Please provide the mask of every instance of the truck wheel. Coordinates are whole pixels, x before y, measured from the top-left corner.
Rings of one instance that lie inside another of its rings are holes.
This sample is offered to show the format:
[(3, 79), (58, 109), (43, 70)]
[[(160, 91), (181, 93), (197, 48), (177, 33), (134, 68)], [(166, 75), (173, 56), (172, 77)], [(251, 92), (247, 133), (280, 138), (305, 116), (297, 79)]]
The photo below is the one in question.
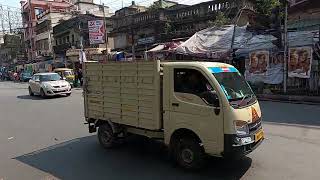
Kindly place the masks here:
[(178, 165), (186, 169), (191, 170), (196, 170), (201, 168), (204, 164), (205, 154), (203, 149), (200, 145), (200, 143), (197, 139), (193, 138), (181, 138), (176, 141), (176, 143), (174, 151), (174, 158)]
[(34, 96), (34, 92), (33, 94), (31, 87), (28, 87), (29, 93), (30, 96)]
[(104, 125), (99, 126), (98, 131), (98, 138), (100, 145), (104, 148), (109, 149), (114, 147), (115, 146), (116, 138), (111, 127), (107, 124), (102, 124)]

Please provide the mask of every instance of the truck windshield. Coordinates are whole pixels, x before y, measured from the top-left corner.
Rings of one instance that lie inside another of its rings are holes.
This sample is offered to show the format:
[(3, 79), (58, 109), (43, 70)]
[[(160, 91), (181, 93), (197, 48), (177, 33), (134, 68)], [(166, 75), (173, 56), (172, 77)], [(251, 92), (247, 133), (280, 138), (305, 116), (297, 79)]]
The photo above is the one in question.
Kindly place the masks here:
[(238, 71), (236, 68), (210, 68), (211, 71), (220, 85), (226, 96), (230, 103), (231, 102), (238, 101), (236, 104), (239, 106), (245, 98), (250, 100), (246, 103), (248, 103), (253, 100), (255, 100), (255, 97), (253, 92), (249, 85), (244, 78)]

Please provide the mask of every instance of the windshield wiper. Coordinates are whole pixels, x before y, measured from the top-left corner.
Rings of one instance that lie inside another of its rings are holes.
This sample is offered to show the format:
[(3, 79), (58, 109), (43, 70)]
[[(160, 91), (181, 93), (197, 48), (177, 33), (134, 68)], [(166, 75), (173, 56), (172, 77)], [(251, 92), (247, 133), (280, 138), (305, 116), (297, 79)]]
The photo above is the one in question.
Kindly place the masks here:
[(239, 107), (243, 102), (244, 100), (250, 96), (250, 100), (247, 102), (250, 102), (254, 96), (254, 94), (248, 94), (244, 95), (242, 99), (238, 104)]

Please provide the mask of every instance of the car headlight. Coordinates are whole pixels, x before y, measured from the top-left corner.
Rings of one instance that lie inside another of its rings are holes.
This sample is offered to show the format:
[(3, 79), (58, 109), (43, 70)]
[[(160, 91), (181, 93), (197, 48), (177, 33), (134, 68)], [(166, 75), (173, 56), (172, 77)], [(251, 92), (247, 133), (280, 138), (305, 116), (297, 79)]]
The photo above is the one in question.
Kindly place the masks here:
[(44, 88), (49, 89), (51, 89), (53, 87), (49, 84), (43, 84)]
[(237, 135), (247, 135), (249, 134), (249, 130), (248, 123), (245, 121), (236, 120), (235, 122), (234, 120), (234, 125)]

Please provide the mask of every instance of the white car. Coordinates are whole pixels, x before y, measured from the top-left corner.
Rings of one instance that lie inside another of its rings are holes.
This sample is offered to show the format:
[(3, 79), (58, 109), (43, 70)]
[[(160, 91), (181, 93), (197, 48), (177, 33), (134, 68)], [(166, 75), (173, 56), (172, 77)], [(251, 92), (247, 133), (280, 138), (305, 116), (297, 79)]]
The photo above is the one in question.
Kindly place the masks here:
[(36, 94), (41, 95), (39, 96), (43, 97), (61, 95), (71, 96), (71, 85), (58, 74), (56, 73), (38, 73), (33, 76), (29, 82), (29, 88), (28, 86), (29, 94), (30, 96), (34, 96)]

